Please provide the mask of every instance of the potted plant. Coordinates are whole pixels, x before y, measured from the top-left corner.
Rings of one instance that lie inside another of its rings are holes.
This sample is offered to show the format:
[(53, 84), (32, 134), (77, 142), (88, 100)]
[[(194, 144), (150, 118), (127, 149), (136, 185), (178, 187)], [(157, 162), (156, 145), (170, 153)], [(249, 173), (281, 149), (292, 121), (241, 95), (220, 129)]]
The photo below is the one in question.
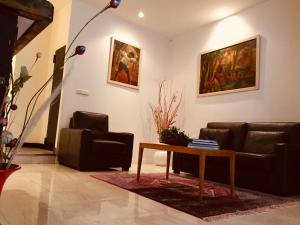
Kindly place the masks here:
[(177, 92), (173, 92), (170, 96), (168, 96), (166, 88), (166, 83), (167, 82), (163, 81), (159, 84), (159, 88), (158, 101), (157, 105), (150, 105), (151, 110), (152, 114), (159, 138), (159, 141), (162, 142), (162, 138), (161, 135), (163, 130), (168, 129), (176, 122), (175, 118), (176, 118), (178, 110), (180, 106), (182, 98), (181, 94), (179, 101), (178, 99)]
[(183, 132), (185, 131), (180, 131), (180, 129), (174, 126), (172, 126), (172, 127), (168, 129), (164, 129), (161, 134), (162, 138), (162, 142), (167, 144), (174, 145), (187, 146), (187, 143), (188, 145), (190, 138)]
[[(167, 90), (166, 83), (167, 82), (163, 81), (159, 83), (159, 86), (158, 101), (156, 105), (150, 105), (155, 126), (156, 126), (156, 131), (158, 135), (159, 142), (163, 142), (163, 139), (162, 134), (163, 130), (168, 129), (176, 122), (176, 118), (182, 99), (182, 94), (178, 100), (178, 93)], [(165, 165), (166, 152), (162, 151), (156, 151), (154, 155), (154, 161), (156, 165), (163, 166)]]

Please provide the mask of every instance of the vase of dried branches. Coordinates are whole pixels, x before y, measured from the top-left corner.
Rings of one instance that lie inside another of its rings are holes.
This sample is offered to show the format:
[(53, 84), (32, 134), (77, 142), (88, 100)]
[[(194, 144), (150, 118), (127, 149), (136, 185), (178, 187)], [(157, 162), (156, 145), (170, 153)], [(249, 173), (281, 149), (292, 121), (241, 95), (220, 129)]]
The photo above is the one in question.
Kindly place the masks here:
[[(179, 100), (178, 99), (178, 93), (167, 90), (166, 83), (167, 82), (163, 81), (159, 84), (158, 103), (154, 105), (151, 104), (150, 106), (152, 113), (153, 118), (156, 128), (158, 136), (159, 143), (163, 143), (163, 136), (162, 134), (163, 130), (168, 129), (176, 122), (175, 118), (176, 118), (179, 107), (181, 103), (182, 98), (181, 94)], [(159, 165), (164, 166), (166, 163), (166, 152), (158, 151), (156, 151), (154, 155), (154, 161), (156, 165)]]

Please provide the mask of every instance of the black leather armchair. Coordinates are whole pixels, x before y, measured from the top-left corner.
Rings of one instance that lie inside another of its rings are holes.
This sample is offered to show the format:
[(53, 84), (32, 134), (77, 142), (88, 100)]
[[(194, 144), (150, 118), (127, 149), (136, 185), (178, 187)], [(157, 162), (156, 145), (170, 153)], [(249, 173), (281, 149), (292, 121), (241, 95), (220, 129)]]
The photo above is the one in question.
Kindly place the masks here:
[(73, 113), (73, 117), (70, 122), (70, 128), (61, 128), (58, 150), (58, 159), (59, 163), (66, 165), (79, 170), (97, 170), (106, 169), (112, 167), (121, 167), (123, 171), (128, 171), (131, 165), (134, 134), (128, 133), (123, 133), (109, 132), (108, 125), (108, 116), (104, 114), (93, 113), (89, 112), (77, 111)]

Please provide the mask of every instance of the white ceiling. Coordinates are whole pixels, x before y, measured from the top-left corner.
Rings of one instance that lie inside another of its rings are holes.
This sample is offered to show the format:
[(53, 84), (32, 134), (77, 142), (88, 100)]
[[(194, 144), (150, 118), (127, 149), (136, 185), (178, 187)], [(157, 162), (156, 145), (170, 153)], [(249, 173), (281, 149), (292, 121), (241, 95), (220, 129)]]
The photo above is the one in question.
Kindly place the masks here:
[[(119, 8), (115, 10), (111, 8), (110, 12), (126, 20), (144, 27), (161, 33), (170, 38), (185, 31), (226, 17), (253, 6), (267, 0), (122, 0)], [(100, 8), (104, 7), (110, 0), (82, 0)], [(141, 9), (145, 15), (144, 19), (138, 19), (138, 13)]]
[[(170, 38), (187, 30), (207, 24), (234, 14), (267, 0), (122, 0), (118, 9), (110, 9), (110, 12), (130, 22), (134, 23), (151, 30), (156, 31)], [(82, 0), (95, 6), (101, 9), (108, 4), (111, 0)], [(54, 4), (56, 10), (72, 0), (48, 0)], [(145, 15), (144, 19), (139, 19), (138, 14), (139, 11), (143, 11)]]
[(27, 18), (19, 16), (18, 19), (18, 32), (17, 39), (19, 39), (30, 27), (35, 21), (33, 20), (31, 20)]

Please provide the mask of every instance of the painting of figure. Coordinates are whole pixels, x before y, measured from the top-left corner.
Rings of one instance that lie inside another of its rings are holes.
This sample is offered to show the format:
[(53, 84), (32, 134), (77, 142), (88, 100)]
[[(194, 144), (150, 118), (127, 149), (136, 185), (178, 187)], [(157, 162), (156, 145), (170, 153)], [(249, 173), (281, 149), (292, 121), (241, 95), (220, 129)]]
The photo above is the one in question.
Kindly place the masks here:
[(206, 53), (201, 54), (200, 65), (200, 70), (199, 89), (198, 93), (200, 96), (213, 95), (233, 92), (254, 90), (258, 89), (259, 75), (259, 36), (254, 37), (234, 45)]
[(141, 52), (140, 48), (134, 46), (120, 41), (112, 38), (111, 48), (110, 61), (109, 67), (108, 82), (117, 84), (138, 89), (139, 87), (139, 76), (140, 66)]

